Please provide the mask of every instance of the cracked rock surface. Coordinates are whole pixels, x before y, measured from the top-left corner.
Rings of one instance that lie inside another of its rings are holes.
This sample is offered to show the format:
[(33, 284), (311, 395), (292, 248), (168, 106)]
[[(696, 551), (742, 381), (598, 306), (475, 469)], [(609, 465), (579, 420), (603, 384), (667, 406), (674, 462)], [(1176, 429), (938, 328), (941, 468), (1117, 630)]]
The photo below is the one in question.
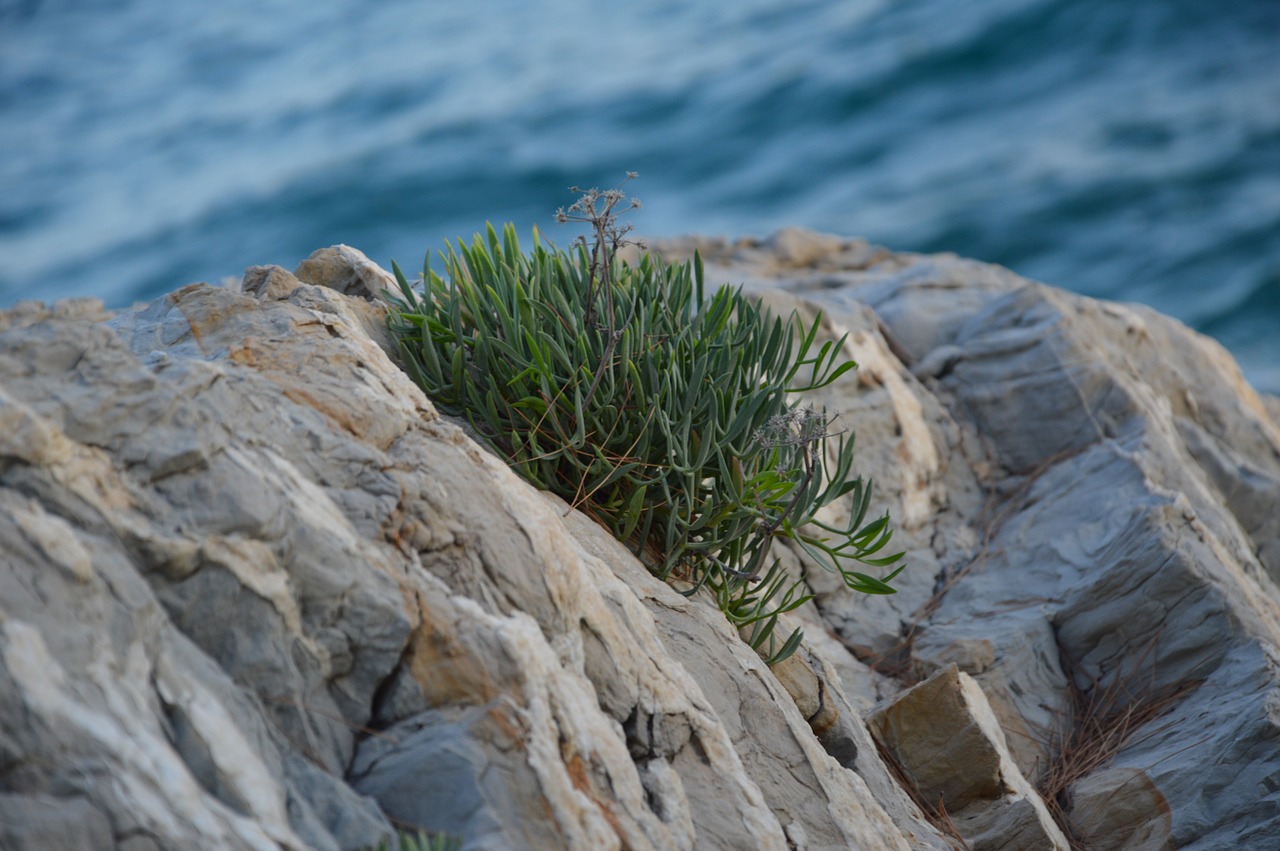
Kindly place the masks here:
[[(786, 230), (767, 241), (684, 238), (657, 246), (673, 259), (700, 251), (713, 281), (737, 281), (770, 301), (811, 314), (818, 309), (861, 367), (857, 379), (816, 399), (857, 429), (859, 471), (874, 478), (880, 500), (889, 503), (911, 561), (889, 606), (831, 588), (816, 600), (822, 619), (858, 657), (913, 683), (953, 663), (981, 684), (1018, 767), (1033, 783), (1041, 781), (1091, 700), (1107, 729), (1156, 705), (1160, 711), (1129, 733), (1104, 763), (1078, 777), (1062, 795), (1077, 841), (1095, 848), (1215, 848), (1280, 846), (1280, 476), (1280, 440), (1275, 399), (1258, 397), (1223, 347), (1148, 308), (1093, 300), (1022, 279), (1007, 270), (952, 256), (893, 255), (856, 241)], [(892, 696), (881, 682), (874, 697)]]
[(353, 248), (323, 249), (296, 270), (253, 266), (241, 291), (197, 284), (113, 317), (88, 300), (0, 312), (0, 848), (358, 848), (375, 845), (399, 826), (451, 832), (473, 849), (950, 848), (882, 762), (862, 714), (952, 664), (983, 691), (1012, 763), (1032, 785), (1044, 775), (1083, 695), (1121, 693), (1134, 705), (1160, 695), (1162, 708), (1064, 793), (1073, 833), (1098, 848), (1267, 847), (1280, 842), (1277, 651), (1280, 640), (1280, 443), (1275, 400), (1258, 398), (1220, 347), (1151, 311), (1076, 297), (969, 260), (894, 254), (863, 242), (788, 230), (767, 241), (677, 240), (656, 247), (675, 258), (698, 247), (715, 279), (744, 284), (776, 310), (820, 311), (861, 369), (813, 396), (858, 434), (857, 470), (876, 480), (875, 504), (891, 512), (910, 562), (891, 598), (855, 596), (791, 551), (777, 553), (818, 595), (796, 617), (807, 633), (803, 650), (771, 672), (706, 600), (677, 595), (585, 516), (529, 486), (437, 412), (395, 363), (377, 294), (390, 278)]

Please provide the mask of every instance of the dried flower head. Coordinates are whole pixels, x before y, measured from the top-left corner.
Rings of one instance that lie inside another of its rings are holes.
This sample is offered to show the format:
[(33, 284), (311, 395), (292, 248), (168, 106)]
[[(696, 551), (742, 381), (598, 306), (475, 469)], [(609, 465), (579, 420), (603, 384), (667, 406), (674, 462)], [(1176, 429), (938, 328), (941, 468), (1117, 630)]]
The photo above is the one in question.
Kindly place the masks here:
[(773, 416), (754, 434), (753, 439), (758, 445), (767, 448), (773, 448), (785, 446), (802, 446), (814, 443), (828, 436), (828, 427), (832, 419), (828, 417), (825, 411), (807, 405), (793, 408), (784, 413)]
[(598, 242), (606, 244), (614, 250), (630, 242), (624, 237), (634, 229), (631, 224), (620, 225), (618, 219), (622, 212), (642, 209), (642, 201), (634, 198), (629, 199), (621, 187), (637, 177), (637, 172), (627, 172), (624, 180), (616, 187), (603, 190), (595, 187), (584, 189), (576, 185), (569, 187), (569, 191), (579, 195), (578, 199), (567, 208), (559, 208), (555, 214), (555, 221), (559, 224), (578, 222), (590, 225)]

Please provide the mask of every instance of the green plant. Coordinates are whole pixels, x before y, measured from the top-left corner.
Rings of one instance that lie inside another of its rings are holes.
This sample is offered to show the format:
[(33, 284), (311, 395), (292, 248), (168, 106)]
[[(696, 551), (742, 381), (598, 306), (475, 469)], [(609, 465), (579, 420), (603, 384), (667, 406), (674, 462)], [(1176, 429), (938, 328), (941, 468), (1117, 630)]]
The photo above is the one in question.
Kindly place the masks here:
[(460, 851), (462, 844), (461, 837), (440, 833), (432, 834), (424, 831), (414, 832), (400, 829), (394, 841), (384, 839), (371, 851)]
[[(856, 591), (886, 595), (901, 567), (882, 579), (845, 567), (850, 560), (885, 568), (903, 555), (879, 555), (892, 537), (887, 515), (864, 524), (871, 500), (871, 485), (851, 476), (853, 436), (829, 433), (826, 414), (791, 403), (788, 395), (825, 386), (857, 365), (839, 358), (843, 340), (816, 345), (819, 318), (807, 327), (794, 314), (786, 321), (768, 316), (739, 290), (723, 287), (707, 296), (701, 259), (673, 267), (646, 253), (631, 267), (616, 256), (627, 229), (617, 227), (617, 212), (626, 197), (616, 190), (590, 190), (558, 219), (587, 222), (594, 236), (563, 252), (535, 237), (532, 253), (523, 253), (511, 225), (443, 252), (444, 277), (432, 272), (428, 253), (418, 294), (393, 262), (401, 294), (393, 295), (389, 323), (413, 378), (444, 412), (466, 416), (475, 430), (524, 477), (588, 512), (636, 552), (653, 572), (690, 595), (705, 587), (748, 642), (774, 664), (794, 652), (802, 639), (799, 629), (782, 642), (774, 633), (778, 616), (810, 600), (801, 581), (792, 581), (768, 551), (775, 537), (792, 540)], [(851, 521), (837, 528), (817, 519), (818, 510), (845, 496), (851, 498)]]

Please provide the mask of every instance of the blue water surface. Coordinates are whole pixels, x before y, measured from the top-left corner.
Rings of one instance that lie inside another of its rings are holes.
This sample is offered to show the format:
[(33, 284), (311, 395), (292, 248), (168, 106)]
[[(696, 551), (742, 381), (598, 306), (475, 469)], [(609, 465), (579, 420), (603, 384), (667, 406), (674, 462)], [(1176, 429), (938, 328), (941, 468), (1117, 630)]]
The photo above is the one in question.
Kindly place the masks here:
[(567, 243), (575, 234), (551, 223), (554, 209), (573, 200), (568, 185), (611, 185), (632, 169), (645, 207), (633, 220), (643, 234), (765, 234), (788, 224), (865, 237), (898, 250), (958, 251), (1090, 295), (1148, 303), (1220, 338), (1241, 360), (1255, 385), (1280, 392), (1280, 3), (1269, 0), (753, 0), (473, 2), (302, 0), (0, 0), (0, 304), (92, 294), (117, 307), (199, 280), (216, 280), (263, 262), (292, 267), (315, 248), (339, 242), (356, 245), (380, 263), (417, 268), (425, 250), (494, 222), (513, 221), (524, 234), (536, 225)]

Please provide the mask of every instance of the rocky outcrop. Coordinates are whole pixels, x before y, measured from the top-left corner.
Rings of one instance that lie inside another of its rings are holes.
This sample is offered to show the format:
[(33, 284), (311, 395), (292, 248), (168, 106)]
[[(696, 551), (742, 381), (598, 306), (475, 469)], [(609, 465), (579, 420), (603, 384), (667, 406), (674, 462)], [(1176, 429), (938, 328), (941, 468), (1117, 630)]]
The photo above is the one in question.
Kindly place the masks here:
[[(657, 246), (673, 258), (699, 247), (713, 276), (744, 283), (777, 309), (817, 310), (863, 368), (814, 397), (858, 432), (860, 470), (873, 476), (911, 561), (893, 598), (854, 597), (794, 553), (778, 552), (819, 594), (797, 617), (807, 624), (805, 648), (771, 671), (704, 599), (683, 597), (658, 581), (592, 521), (525, 483), (441, 416), (396, 366), (377, 297), (387, 274), (346, 246), (318, 252), (297, 270), (251, 268), (240, 291), (199, 284), (111, 317), (90, 301), (21, 306), (0, 315), (0, 848), (359, 848), (375, 845), (400, 826), (459, 834), (470, 848), (954, 848), (959, 841), (914, 802), (966, 783), (906, 789), (878, 747), (905, 755), (929, 737), (900, 733), (915, 726), (972, 731), (980, 751), (935, 751), (996, 754), (986, 816), (956, 825), (978, 848), (1027, 847), (996, 815), (1020, 812), (1064, 811), (1076, 841), (1102, 848), (1265, 847), (1280, 840), (1276, 657), (1280, 639), (1280, 429), (1219, 346), (1150, 311), (1074, 297), (970, 260), (892, 254), (860, 242), (785, 230), (768, 242), (687, 240)], [(862, 716), (882, 719), (911, 709), (911, 685), (934, 674), (956, 699), (922, 701), (909, 725), (875, 743)], [(1100, 744), (1078, 734), (1095, 728), (1125, 731)], [(1063, 791), (1044, 802), (1030, 786), (1049, 780)], [(975, 779), (975, 765), (953, 764), (954, 777)]]
[[(789, 231), (764, 242), (689, 240), (664, 247), (674, 257), (700, 248), (712, 275), (741, 281), (778, 302), (823, 310), (834, 332), (850, 332), (849, 353), (861, 363), (859, 393), (835, 387), (824, 399), (858, 430), (862, 465), (894, 508), (912, 559), (900, 594), (884, 603), (825, 589), (817, 605), (846, 648), (911, 682), (954, 663), (978, 682), (992, 705), (1018, 768), (1035, 783), (1063, 767), (1057, 753), (1066, 743), (1068, 778), (1082, 768), (1061, 797), (1080, 842), (1094, 848), (1263, 847), (1280, 843), (1280, 757), (1276, 757), (1280, 608), (1277, 509), (1280, 504), (1280, 431), (1271, 415), (1275, 400), (1258, 398), (1222, 347), (1148, 308), (1095, 301), (1027, 281), (999, 268), (953, 257), (893, 255), (864, 244)], [(1080, 734), (1115, 729), (1130, 724), (1120, 743)], [(1109, 757), (1090, 769), (1084, 754)]]

